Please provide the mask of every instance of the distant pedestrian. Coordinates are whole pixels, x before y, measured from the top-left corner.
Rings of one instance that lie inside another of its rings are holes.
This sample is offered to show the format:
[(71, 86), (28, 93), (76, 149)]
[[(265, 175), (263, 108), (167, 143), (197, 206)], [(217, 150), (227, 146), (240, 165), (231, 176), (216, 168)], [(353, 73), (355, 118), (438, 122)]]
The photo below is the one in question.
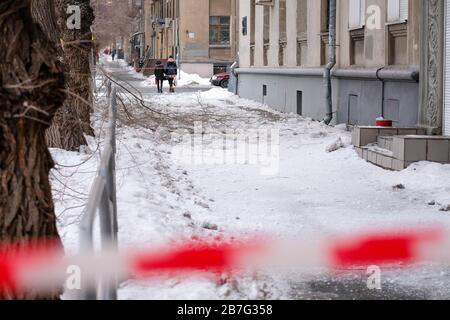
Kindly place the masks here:
[(161, 61), (157, 61), (155, 65), (154, 73), (155, 77), (156, 84), (158, 89), (158, 93), (162, 93), (163, 91), (163, 84), (165, 77), (165, 69)]
[(111, 52), (113, 62), (115, 59), (116, 54), (116, 50), (114, 47)]
[(177, 69), (177, 65), (173, 57), (174, 56), (170, 56), (167, 63), (166, 67), (166, 71), (165, 71), (167, 79), (168, 79), (170, 87), (170, 92), (175, 92), (175, 80), (178, 73)]

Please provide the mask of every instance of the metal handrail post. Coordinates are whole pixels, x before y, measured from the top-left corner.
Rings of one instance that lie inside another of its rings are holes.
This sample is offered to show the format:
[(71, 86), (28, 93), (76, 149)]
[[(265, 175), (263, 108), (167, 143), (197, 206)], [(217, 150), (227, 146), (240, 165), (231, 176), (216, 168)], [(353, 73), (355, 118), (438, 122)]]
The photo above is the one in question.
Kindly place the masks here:
[[(97, 176), (92, 184), (87, 205), (79, 226), (80, 250), (89, 254), (94, 254), (94, 243), (93, 236), (95, 216), (98, 212), (99, 216), (101, 241), (101, 250), (105, 253), (113, 253), (117, 252), (118, 246), (118, 237), (117, 210), (115, 161), (116, 149), (117, 91), (116, 88), (109, 79), (106, 84), (108, 99), (108, 114), (109, 124), (103, 153), (101, 158)], [(88, 300), (103, 299), (101, 300), (113, 300), (117, 299), (117, 292), (118, 282), (117, 275), (111, 274), (100, 277), (100, 281), (96, 278), (100, 275), (89, 275), (83, 276), (82, 283), (83, 287), (80, 293), (80, 298)], [(90, 283), (92, 277), (95, 283)]]
[[(93, 226), (98, 207), (98, 203), (100, 202), (101, 192), (105, 187), (104, 180), (98, 177), (94, 181), (91, 190), (91, 195), (89, 199), (83, 216), (80, 223), (79, 230), (80, 248), (82, 252), (92, 254), (94, 253)], [(89, 300), (97, 300), (97, 284), (92, 285), (89, 281), (89, 275), (83, 274), (82, 272), (82, 287), (80, 293), (80, 299)]]
[(111, 180), (109, 184), (111, 187), (110, 192), (111, 190), (111, 200), (113, 204), (113, 215), (114, 237), (115, 242), (117, 247), (118, 235), (118, 226), (117, 211), (116, 174), (116, 168), (115, 155), (117, 150), (116, 141), (116, 133), (117, 111), (117, 89), (115, 85), (112, 90), (111, 105), (110, 103), (112, 120), (114, 124), (111, 128), (111, 144), (113, 151), (113, 155), (110, 160), (110, 164), (111, 174), (110, 176)]

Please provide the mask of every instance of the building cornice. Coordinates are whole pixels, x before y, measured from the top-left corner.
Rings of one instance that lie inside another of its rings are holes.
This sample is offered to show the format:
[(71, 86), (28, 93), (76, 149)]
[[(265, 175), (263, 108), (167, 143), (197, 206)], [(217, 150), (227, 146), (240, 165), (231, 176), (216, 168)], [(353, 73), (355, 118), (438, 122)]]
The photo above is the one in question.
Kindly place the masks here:
[[(346, 79), (355, 79), (378, 80), (405, 81), (418, 82), (419, 76), (419, 66), (403, 67), (392, 67), (392, 66), (381, 70), (378, 68), (350, 68), (334, 69), (332, 73), (332, 77)], [(290, 76), (309, 77), (323, 77), (324, 72), (324, 68), (239, 68), (234, 71), (238, 74), (251, 74), (274, 75)]]

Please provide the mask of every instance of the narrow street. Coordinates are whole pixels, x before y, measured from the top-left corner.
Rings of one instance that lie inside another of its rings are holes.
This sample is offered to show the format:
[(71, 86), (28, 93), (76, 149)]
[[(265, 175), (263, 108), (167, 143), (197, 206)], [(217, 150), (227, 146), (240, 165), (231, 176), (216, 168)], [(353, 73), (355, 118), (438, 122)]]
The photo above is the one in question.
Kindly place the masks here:
[[(339, 234), (377, 228), (401, 230), (411, 226), (441, 225), (450, 231), (450, 214), (439, 210), (440, 206), (450, 203), (449, 189), (444, 182), (450, 179), (449, 167), (437, 164), (419, 163), (401, 172), (390, 172), (369, 164), (358, 157), (350, 144), (350, 133), (340, 126), (333, 128), (296, 115), (280, 114), (255, 102), (239, 98), (221, 88), (177, 88), (177, 94), (156, 94), (156, 89), (147, 85), (147, 80), (123, 66), (121, 62), (104, 61), (105, 67), (121, 85), (137, 89), (147, 102), (163, 111), (186, 118), (195, 117), (198, 111), (207, 106), (209, 115), (226, 115), (222, 122), (214, 124), (216, 130), (248, 130), (261, 127), (278, 129), (280, 134), (279, 171), (272, 175), (262, 175), (257, 165), (227, 163), (222, 165), (182, 163), (175, 158), (176, 143), (167, 141), (157, 132), (142, 128), (147, 110), (127, 104), (128, 112), (140, 115), (137, 123), (122, 123), (118, 131), (118, 176), (119, 238), (122, 247), (162, 244), (166, 242), (205, 236), (226, 239), (264, 235), (289, 238)], [(450, 272), (447, 267), (436, 265), (424, 265), (402, 271), (396, 267), (382, 271), (382, 291), (368, 290), (366, 270), (355, 270), (331, 274), (319, 271), (309, 275), (301, 274), (282, 275), (274, 274), (251, 276), (239, 275), (220, 280), (207, 278), (145, 281), (129, 281), (122, 284), (119, 296), (123, 299), (225, 299), (239, 298), (262, 299), (425, 299), (450, 298)], [(76, 246), (76, 227), (68, 221), (80, 214), (76, 209), (62, 215), (60, 223), (61, 234), (71, 235), (64, 239), (66, 246)], [(82, 161), (87, 157), (82, 154), (65, 154), (55, 151), (54, 155), (58, 163)], [(89, 185), (89, 176), (77, 182), (70, 175), (73, 169), (57, 168), (66, 178), (66, 184), (84, 186)], [(66, 189), (67, 195), (56, 204), (59, 212), (76, 205), (76, 199), (66, 196), (72, 192)], [(343, 148), (333, 152), (326, 152), (327, 147), (339, 138), (343, 141)], [(95, 161), (87, 161), (78, 172), (90, 172), (95, 166)], [(101, 130), (100, 118), (95, 122), (97, 130)], [(393, 188), (400, 184), (405, 188)]]

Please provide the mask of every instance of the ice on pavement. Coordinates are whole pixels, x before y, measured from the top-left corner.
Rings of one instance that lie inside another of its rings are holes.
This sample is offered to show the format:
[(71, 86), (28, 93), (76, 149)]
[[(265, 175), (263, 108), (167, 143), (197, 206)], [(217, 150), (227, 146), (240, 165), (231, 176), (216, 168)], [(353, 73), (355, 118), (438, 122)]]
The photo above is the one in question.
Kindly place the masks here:
[[(119, 239), (121, 248), (158, 245), (191, 239), (207, 238), (216, 239), (240, 239), (257, 234), (279, 237), (302, 237), (354, 232), (374, 228), (404, 229), (410, 226), (438, 225), (450, 231), (450, 214), (440, 210), (450, 204), (450, 165), (423, 162), (413, 165), (401, 172), (387, 171), (372, 165), (359, 158), (350, 144), (350, 134), (343, 126), (329, 127), (316, 121), (293, 114), (281, 114), (259, 103), (240, 98), (221, 88), (216, 88), (202, 92), (186, 92), (173, 95), (155, 95), (144, 92), (153, 105), (163, 111), (187, 116), (206, 109), (208, 114), (229, 117), (227, 122), (211, 121), (203, 126), (213, 125), (215, 131), (238, 130), (244, 131), (263, 127), (279, 130), (279, 171), (272, 175), (262, 175), (257, 165), (233, 163), (221, 164), (195, 164), (176, 161), (172, 155), (178, 143), (165, 140), (152, 130), (120, 124), (117, 130), (117, 181), (119, 224)], [(157, 279), (150, 281), (128, 281), (121, 284), (120, 299), (267, 299), (311, 297), (303, 286), (316, 278), (327, 283), (328, 275), (319, 274), (305, 279), (302, 275), (282, 276), (274, 274), (256, 275), (225, 275), (219, 278)], [(79, 153), (59, 150), (51, 150), (58, 166), (52, 172), (52, 182), (60, 232), (67, 250), (75, 252), (78, 242), (78, 224), (98, 162), (98, 142), (101, 150), (106, 124), (98, 109), (92, 118), (98, 138), (90, 140), (90, 148)], [(386, 270), (384, 282), (391, 286), (399, 285), (425, 290), (429, 297), (450, 297), (450, 276), (443, 266), (424, 265), (405, 273), (396, 269)], [(143, 88), (142, 82), (149, 81), (136, 75), (133, 80), (136, 87)], [(117, 63), (125, 77), (133, 72)], [(104, 92), (99, 92), (99, 103), (104, 106)], [(393, 186), (403, 183), (405, 190), (394, 190)], [(130, 109), (136, 114), (145, 113), (144, 109)], [(330, 152), (330, 146), (335, 146), (339, 140), (339, 147)], [(204, 228), (213, 224), (218, 228)]]

